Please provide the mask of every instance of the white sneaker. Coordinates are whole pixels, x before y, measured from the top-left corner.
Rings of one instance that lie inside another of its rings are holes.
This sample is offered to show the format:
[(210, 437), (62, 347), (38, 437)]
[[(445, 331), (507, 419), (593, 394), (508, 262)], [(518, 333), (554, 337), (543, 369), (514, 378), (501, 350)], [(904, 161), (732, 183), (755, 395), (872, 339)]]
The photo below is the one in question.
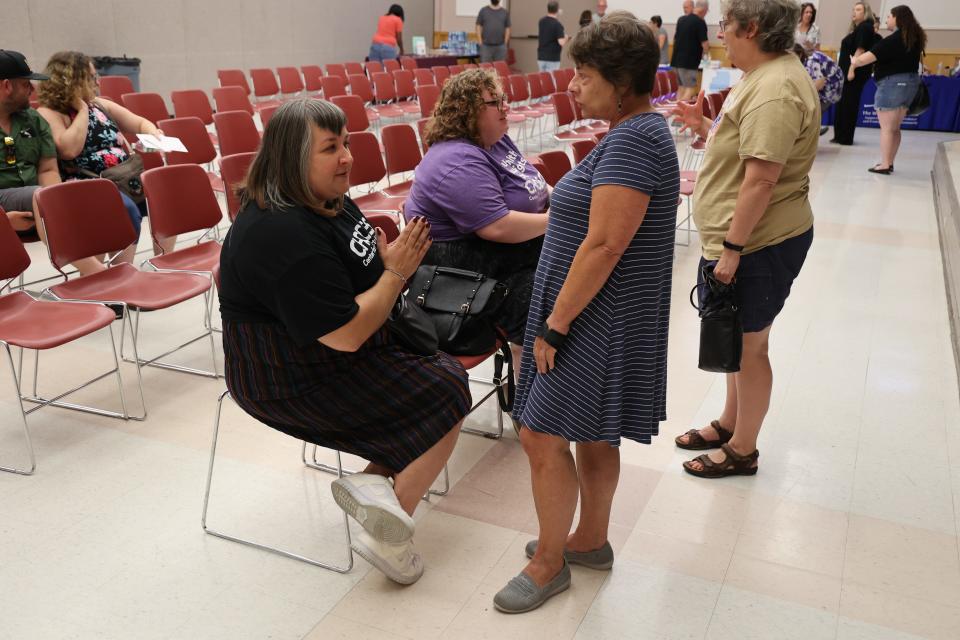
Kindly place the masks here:
[(351, 544), (352, 549), (390, 579), (401, 584), (408, 585), (417, 581), (423, 575), (423, 566), (422, 559), (419, 553), (415, 551), (412, 539), (404, 543), (392, 544), (376, 540), (365, 531), (361, 531), (353, 540)]
[(396, 496), (393, 486), (387, 478), (374, 474), (358, 473), (337, 479), (331, 485), (333, 496), (336, 502), (346, 513), (352, 517), (377, 541), (395, 544), (406, 542), (414, 535), (415, 523), (412, 517), (403, 510)]

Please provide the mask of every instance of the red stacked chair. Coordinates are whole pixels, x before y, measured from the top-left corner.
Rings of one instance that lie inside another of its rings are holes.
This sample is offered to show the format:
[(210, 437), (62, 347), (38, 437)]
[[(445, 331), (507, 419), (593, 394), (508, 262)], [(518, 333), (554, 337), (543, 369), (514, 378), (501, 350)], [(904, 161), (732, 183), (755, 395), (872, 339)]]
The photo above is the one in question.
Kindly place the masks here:
[(256, 152), (246, 152), (221, 157), (221, 176), (225, 185), (225, 191), (227, 203), (227, 213), (232, 223), (240, 209), (240, 200), (236, 192), (237, 187), (244, 182), (250, 165), (256, 156)]
[(349, 134), (349, 140), (354, 161), (348, 179), (350, 187), (356, 187), (362, 185), (369, 185), (371, 190), (367, 193), (353, 199), (360, 209), (366, 213), (374, 211), (389, 212), (393, 219), (399, 220), (399, 211), (405, 196), (372, 190), (386, 176), (387, 172), (380, 150), (380, 143), (372, 132), (361, 131)]
[(245, 95), (249, 96), (251, 92), (245, 75), (243, 71), (239, 69), (222, 69), (217, 71), (218, 80), (221, 87), (235, 86), (240, 87), (244, 90)]
[(296, 96), (304, 92), (305, 86), (299, 70), (295, 67), (277, 67), (277, 74), (279, 78), (280, 86), (279, 86), (281, 94), (291, 96)]
[[(414, 128), (408, 124), (395, 124), (382, 127), (381, 136), (385, 154), (388, 185), (390, 182), (391, 176), (395, 174), (414, 171), (422, 159), (421, 151)], [(388, 188), (391, 195), (407, 195), (412, 184), (412, 179)]]
[(253, 91), (259, 109), (277, 105), (281, 102), (278, 98), (280, 90), (277, 78), (272, 69), (268, 68), (258, 68), (250, 70), (250, 75), (253, 82)]
[(300, 67), (303, 74), (305, 90), (315, 95), (323, 90), (321, 79), (323, 76), (323, 69), (318, 65), (304, 65)]
[(233, 86), (219, 87), (212, 90), (217, 112), (236, 111), (244, 111), (251, 115), (255, 114), (255, 110), (247, 95), (241, 87)]
[(118, 104), (122, 104), (122, 96), (126, 93), (135, 93), (135, 90), (129, 77), (125, 76), (101, 76), (99, 80), (99, 91), (100, 95)]
[[(198, 117), (186, 117), (163, 120), (158, 123), (158, 127), (163, 130), (165, 134), (180, 139), (187, 148), (188, 152), (166, 152), (166, 165), (191, 164), (204, 164), (213, 163), (217, 155), (204, 124)], [(205, 170), (211, 187), (216, 191), (224, 192), (224, 186), (220, 177), (213, 171)]]
[(394, 72), (402, 69), (400, 62), (395, 59), (385, 59), (383, 63), (384, 70), (389, 73), (393, 73)]
[(214, 121), (220, 143), (220, 151), (223, 156), (239, 153), (255, 151), (259, 149), (261, 138), (260, 132), (258, 131), (251, 115), (245, 111), (227, 111), (214, 113)]

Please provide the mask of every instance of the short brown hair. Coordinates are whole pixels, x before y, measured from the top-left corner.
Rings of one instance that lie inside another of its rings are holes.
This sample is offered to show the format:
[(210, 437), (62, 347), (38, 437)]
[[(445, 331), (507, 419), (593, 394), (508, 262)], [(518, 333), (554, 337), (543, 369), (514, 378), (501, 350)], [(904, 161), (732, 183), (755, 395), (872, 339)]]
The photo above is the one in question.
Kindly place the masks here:
[(95, 76), (90, 72), (91, 58), (85, 54), (75, 51), (62, 51), (53, 54), (47, 63), (44, 73), (49, 76), (49, 80), (38, 84), (38, 101), (44, 106), (61, 113), (68, 113), (73, 107), (74, 98), (78, 95), (87, 102), (91, 102), (96, 96)]
[(570, 49), (570, 55), (577, 66), (588, 66), (597, 70), (606, 81), (618, 87), (628, 87), (636, 96), (652, 92), (659, 61), (660, 52), (656, 37), (649, 25), (637, 19), (632, 13), (625, 11), (616, 11), (606, 15), (599, 23), (581, 29), (574, 37)]
[(494, 72), (484, 69), (471, 69), (450, 77), (442, 89), (425, 132), (425, 142), (428, 146), (443, 141), (457, 139), (465, 139), (479, 146), (481, 142), (478, 124), (479, 115), (484, 107), (483, 91), (487, 90), (497, 99), (503, 92), (498, 76)]
[(324, 100), (304, 98), (286, 102), (271, 117), (265, 130), (260, 149), (252, 162), (245, 182), (237, 191), (243, 207), (254, 200), (260, 208), (278, 211), (304, 206), (324, 215), (333, 216), (343, 207), (343, 197), (330, 201), (322, 201), (310, 189), (309, 178), (313, 125), (340, 136), (346, 125), (346, 116), (339, 107)]

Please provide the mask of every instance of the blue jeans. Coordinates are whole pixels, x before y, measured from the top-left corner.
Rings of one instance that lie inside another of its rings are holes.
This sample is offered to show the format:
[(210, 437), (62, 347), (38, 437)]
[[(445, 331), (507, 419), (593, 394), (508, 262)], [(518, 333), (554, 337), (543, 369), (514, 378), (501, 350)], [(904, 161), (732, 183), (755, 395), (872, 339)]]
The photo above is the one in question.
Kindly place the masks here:
[(538, 60), (538, 67), (540, 72), (549, 72), (560, 69), (561, 63), (560, 61), (550, 61)]
[(139, 239), (141, 230), (141, 223), (143, 215), (146, 215), (146, 204), (144, 203), (142, 210), (131, 198), (121, 191), (120, 195), (129, 217), (136, 233), (137, 240)]
[(373, 61), (382, 62), (388, 59), (396, 59), (399, 54), (399, 48), (388, 45), (379, 43), (372, 43), (370, 49), (368, 56), (369, 61)]
[(877, 111), (892, 110), (909, 107), (919, 89), (920, 78), (917, 73), (900, 73), (887, 76), (877, 81), (877, 88), (874, 101), (874, 106)]

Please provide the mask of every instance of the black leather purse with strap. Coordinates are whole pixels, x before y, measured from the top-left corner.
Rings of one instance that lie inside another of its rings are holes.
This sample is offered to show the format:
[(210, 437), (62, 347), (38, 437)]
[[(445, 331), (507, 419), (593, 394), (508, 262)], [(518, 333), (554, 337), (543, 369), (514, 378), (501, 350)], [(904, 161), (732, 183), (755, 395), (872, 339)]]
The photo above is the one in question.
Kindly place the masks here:
[(431, 317), (437, 330), (440, 350), (453, 355), (479, 355), (493, 351), (497, 343), (498, 333), (493, 319), (508, 293), (506, 285), (480, 273), (452, 268), (429, 265), (420, 266), (410, 282), (408, 295), (411, 301), (425, 311)]

